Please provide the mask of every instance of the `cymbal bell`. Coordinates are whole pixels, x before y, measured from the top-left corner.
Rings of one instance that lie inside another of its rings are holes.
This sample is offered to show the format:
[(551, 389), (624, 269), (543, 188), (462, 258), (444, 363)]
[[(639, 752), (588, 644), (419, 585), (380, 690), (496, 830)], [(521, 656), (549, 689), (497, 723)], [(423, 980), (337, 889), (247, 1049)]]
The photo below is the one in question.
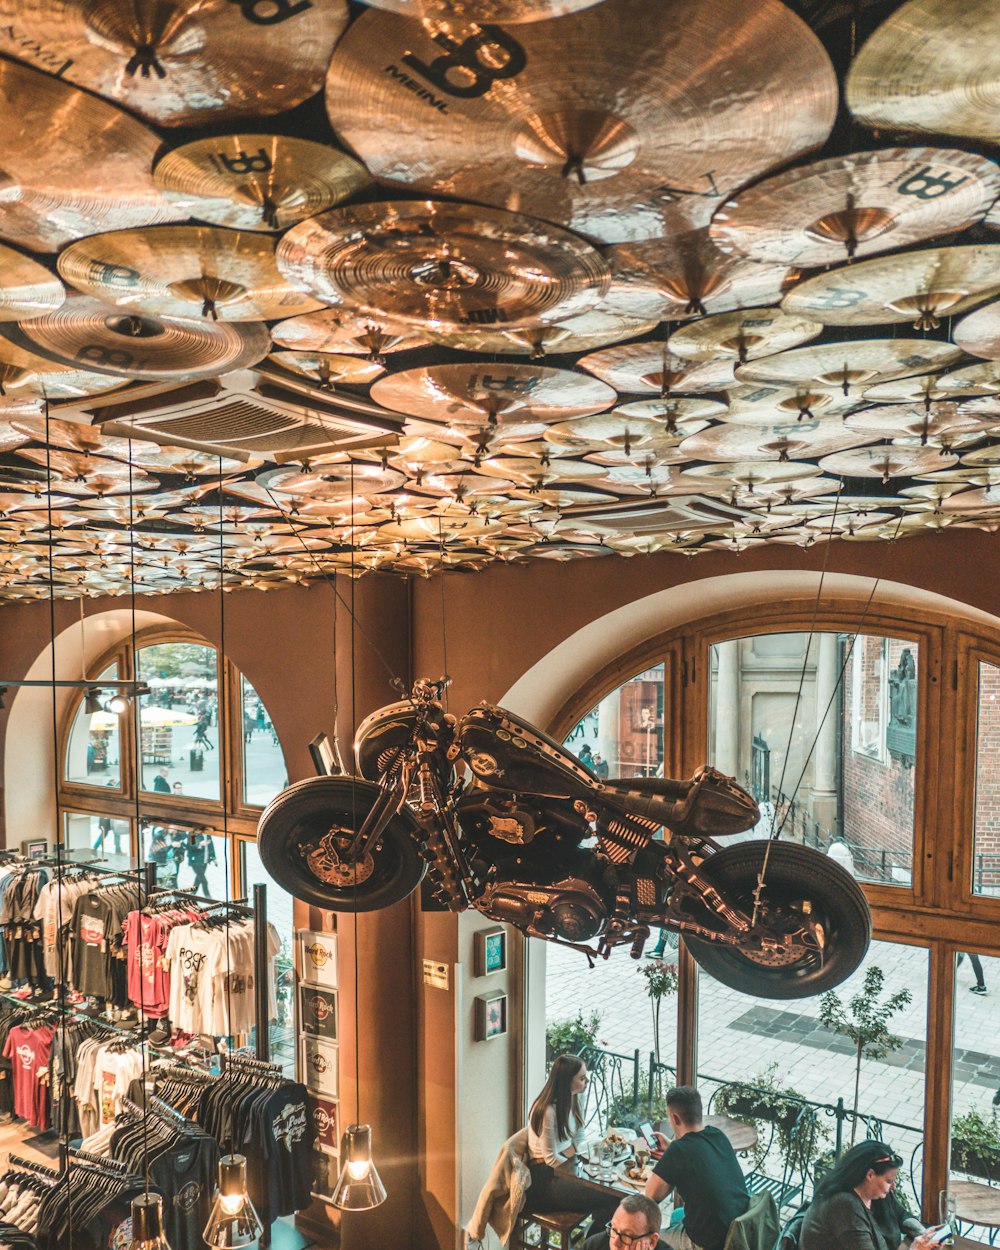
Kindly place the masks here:
[(338, 384), (357, 385), (367, 385), (381, 376), (385, 371), (382, 365), (354, 356), (320, 352), (285, 351), (271, 353), (270, 359), (284, 368), (311, 379), (324, 389), (334, 390)]
[(866, 339), (798, 348), (737, 366), (736, 375), (740, 381), (763, 381), (788, 385), (802, 383), (841, 388), (845, 396), (852, 393), (859, 397), (864, 388), (879, 381), (923, 374), (946, 367), (960, 359), (961, 352), (950, 344), (932, 340), (900, 339)]
[(237, 229), (277, 232), (344, 201), (372, 184), (370, 175), (358, 161), (324, 144), (277, 134), (242, 133), (195, 140), (168, 153), (154, 166), (153, 177), (166, 201), (190, 216), (221, 226)]
[(487, 323), (517, 328), (565, 319), (587, 310), (606, 290), (611, 279), (607, 264), (593, 246), (561, 228), (517, 214), (471, 205), (426, 201), (398, 201), (335, 209), (297, 225), (284, 235), (277, 249), (278, 267), (297, 288), (311, 291), (326, 303), (345, 303), (362, 313), (447, 334)]
[(166, 226), (137, 230), (121, 230), (80, 239), (61, 252), (57, 264), (61, 276), (81, 292), (124, 309), (136, 309), (149, 316), (200, 320), (259, 321), (313, 311), (320, 302), (293, 287), (280, 273), (275, 263), (275, 244), (267, 235), (242, 233), (209, 226)]
[(722, 252), (743, 254), (757, 260), (806, 267), (824, 265), (901, 247), (965, 228), (981, 219), (1000, 192), (1000, 167), (983, 156), (954, 149), (909, 147), (857, 152), (799, 166), (739, 192), (716, 212), (709, 231)]
[(778, 308), (753, 308), (706, 317), (683, 326), (672, 334), (666, 342), (674, 355), (689, 359), (709, 361), (721, 357), (736, 357), (739, 363), (764, 355), (769, 355), (801, 345), (816, 337), (823, 329), (821, 320), (789, 314)]
[[(55, 77), (14, 61), (0, 59), (0, 127), (4, 136), (0, 188), (0, 236), (22, 246), (44, 252), (53, 252), (78, 237), (117, 227), (131, 227), (177, 220), (183, 215), (163, 201), (149, 173), (160, 139), (137, 119)], [(0, 49), (25, 18), (19, 0), (1, 0), (0, 13), (9, 10), (0, 25)], [(30, 47), (39, 34), (32, 23), (32, 40), (24, 43)], [(11, 21), (10, 8), (22, 10)]]
[(94, 372), (120, 378), (195, 380), (254, 365), (267, 354), (271, 342), (265, 326), (252, 323), (201, 322), (144, 316), (72, 291), (62, 306), (45, 316), (20, 321), (17, 326), (0, 326), (0, 333), (17, 345), (73, 369), (85, 365)]
[(980, 244), (895, 253), (836, 269), (802, 281), (784, 297), (781, 307), (786, 313), (813, 318), (828, 325), (866, 325), (910, 322), (917, 330), (934, 330), (940, 327), (942, 318), (961, 313), (990, 296), (1000, 293), (1000, 244)]
[(385, 354), (411, 349), (425, 345), (426, 341), (411, 328), (385, 319), (366, 316), (349, 309), (326, 308), (319, 311), (281, 321), (270, 329), (274, 344), (294, 351), (365, 356), (369, 361), (380, 363)]
[[(657, 237), (707, 224), (713, 208), (737, 187), (825, 142), (836, 113), (836, 78), (821, 44), (804, 23), (776, 0), (759, 0), (749, 18), (740, 0), (607, 0), (556, 20), (518, 26), (516, 31), (449, 18), (420, 25), (387, 13), (368, 11), (352, 24), (331, 61), (325, 98), (332, 127), (378, 179), (429, 195), (444, 194), (541, 216), (605, 242)], [(717, 84), (724, 79), (727, 89), (721, 102)], [(729, 37), (739, 28), (738, 47)]]
[(991, 360), (1000, 360), (1000, 300), (986, 305), (965, 316), (955, 325), (952, 336), (955, 343), (965, 351), (973, 355)]
[(733, 382), (733, 362), (722, 360), (699, 362), (672, 356), (666, 344), (648, 342), (613, 347), (582, 357), (577, 364), (622, 392), (633, 393), (652, 392), (668, 397), (676, 393), (721, 390)]
[(645, 320), (597, 311), (590, 311), (559, 323), (516, 330), (495, 329), (469, 330), (450, 335), (430, 335), (432, 341), (453, 349), (488, 354), (528, 355), (533, 359), (543, 359), (547, 354), (588, 351), (599, 347), (646, 334), (655, 329), (658, 320)]
[(991, 0), (966, 0), (958, 6), (950, 0), (908, 0), (878, 27), (855, 57), (847, 76), (845, 94), (849, 110), (863, 123), (872, 127), (946, 134), (994, 141), (996, 136), (995, 84), (1000, 74), (998, 14)]
[(544, 424), (599, 413), (610, 407), (617, 397), (614, 390), (600, 381), (573, 372), (536, 365), (480, 362), (475, 363), (439, 365), (388, 375), (375, 383), (370, 391), (373, 401), (394, 411), (415, 413), (454, 428), (469, 426), (488, 429), (526, 420)]
[(345, 0), (324, 0), (323, 4), (252, 0), (172, 0), (169, 4), (132, 0), (32, 0), (28, 10), (21, 0), (0, 0), (0, 52), (26, 60), (92, 92), (116, 100), (130, 110), (162, 125), (206, 124), (280, 112), (304, 101), (319, 91), (333, 47), (348, 22)]

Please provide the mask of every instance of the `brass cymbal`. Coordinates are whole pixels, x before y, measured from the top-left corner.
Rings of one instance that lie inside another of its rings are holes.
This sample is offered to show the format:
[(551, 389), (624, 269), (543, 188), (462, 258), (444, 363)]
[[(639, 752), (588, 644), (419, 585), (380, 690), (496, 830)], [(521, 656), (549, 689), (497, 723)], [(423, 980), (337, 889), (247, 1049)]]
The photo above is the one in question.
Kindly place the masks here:
[(10, 422), (0, 416), (0, 453), (7, 452), (24, 445), (30, 441), (30, 436), (21, 431), (17, 426), (16, 422)]
[(630, 393), (655, 392), (665, 396), (676, 393), (720, 390), (733, 383), (733, 362), (722, 360), (695, 362), (672, 355), (664, 343), (647, 342), (609, 348), (581, 358), (578, 365), (601, 378), (618, 391)]
[(740, 381), (765, 381), (789, 385), (812, 383), (827, 387), (840, 386), (845, 395), (851, 393), (859, 397), (864, 388), (878, 381), (923, 374), (946, 367), (960, 359), (961, 351), (950, 344), (932, 340), (900, 339), (867, 339), (799, 348), (737, 366), (736, 375)]
[(845, 477), (876, 477), (885, 482), (898, 477), (907, 477), (940, 469), (948, 469), (958, 463), (958, 457), (930, 447), (910, 446), (880, 446), (862, 448), (833, 454), (825, 457), (818, 462), (823, 471)]
[[(561, 228), (517, 214), (471, 205), (426, 201), (377, 203), (333, 210), (295, 226), (282, 237), (277, 252), (278, 266), (296, 287), (311, 291), (326, 303), (345, 303), (370, 316), (382, 316), (430, 331), (449, 333), (487, 324), (516, 328), (563, 320), (587, 310), (607, 289), (611, 277), (606, 263), (594, 247)], [(359, 20), (382, 18), (387, 15), (368, 13)], [(407, 24), (390, 15), (389, 24)]]
[(165, 199), (188, 215), (218, 225), (245, 230), (279, 231), (344, 201), (371, 184), (371, 177), (362, 165), (344, 153), (320, 143), (276, 134), (245, 133), (200, 139), (169, 152), (155, 165), (154, 179)]
[(372, 7), (397, 13), (402, 16), (424, 20), (463, 20), (480, 24), (515, 24), (540, 21), (576, 12), (599, 2), (599, 0), (368, 0)]
[(365, 356), (369, 361), (380, 362), (385, 354), (425, 346), (427, 340), (418, 336), (411, 327), (391, 322), (387, 319), (369, 317), (349, 309), (328, 308), (282, 321), (271, 328), (271, 337), (276, 345), (296, 351)]
[(128, 311), (72, 291), (59, 309), (45, 316), (21, 321), (15, 326), (0, 326), (0, 333), (17, 345), (73, 369), (84, 365), (93, 372), (123, 378), (194, 380), (253, 365), (264, 357), (271, 346), (266, 327), (253, 323), (233, 323), (155, 318)]
[(970, 466), (977, 468), (982, 467), (991, 467), (1000, 466), (1000, 446), (994, 443), (962, 454), (961, 463), (963, 467)]
[(337, 384), (365, 385), (380, 377), (385, 371), (382, 365), (354, 356), (320, 352), (284, 351), (271, 353), (270, 359), (289, 370), (309, 378), (325, 389), (334, 390)]
[(105, 374), (61, 365), (17, 346), (5, 337), (0, 337), (0, 395), (9, 395), (15, 400), (37, 396), (53, 399), (72, 398), (118, 389), (124, 383)]
[(483, 353), (527, 355), (534, 359), (542, 359), (547, 354), (586, 351), (646, 334), (656, 328), (657, 320), (641, 320), (617, 314), (591, 311), (579, 315), (565, 322), (516, 330), (493, 329), (469, 330), (450, 335), (430, 335), (432, 341), (453, 349)]
[(892, 404), (869, 407), (848, 415), (843, 423), (853, 429), (871, 431), (888, 438), (917, 438), (922, 444), (949, 445), (951, 441), (963, 435), (984, 433), (997, 425), (1000, 419), (995, 415), (963, 413), (958, 400), (934, 402), (928, 409), (923, 405)]
[(695, 431), (689, 427), (705, 419), (723, 417), (727, 410), (724, 404), (712, 399), (690, 397), (668, 398), (633, 401), (617, 407), (612, 411), (615, 417), (656, 421), (667, 436)]
[(937, 376), (936, 383), (944, 397), (952, 398), (958, 395), (971, 396), (991, 396), (1000, 393), (1000, 362), (989, 361), (968, 366)]
[(981, 219), (1000, 191), (1000, 169), (994, 162), (976, 154), (950, 148), (887, 148), (835, 157), (794, 168), (738, 193), (717, 211), (710, 226), (711, 236), (720, 249), (775, 263), (807, 267), (818, 266), (901, 247), (964, 228)]
[(767, 264), (725, 254), (716, 246), (707, 229), (697, 229), (650, 241), (621, 244), (606, 249), (613, 277), (626, 284), (636, 284), (644, 293), (654, 289), (663, 300), (662, 320), (673, 320), (685, 317), (774, 304), (779, 300), (786, 286), (797, 277), (797, 271), (780, 264)]
[(95, 453), (119, 459), (128, 459), (131, 451), (154, 450), (157, 445), (147, 441), (113, 437), (102, 432), (101, 428), (58, 419), (50, 416), (47, 421), (44, 416), (34, 417), (19, 417), (12, 419), (12, 425), (28, 437), (33, 440), (67, 450), (86, 454)]
[(691, 460), (724, 461), (779, 461), (811, 459), (879, 440), (878, 434), (869, 434), (847, 427), (838, 415), (834, 417), (778, 421), (768, 426), (753, 427), (719, 423), (684, 440), (678, 449)]
[(774, 417), (790, 416), (809, 418), (817, 414), (827, 415), (846, 412), (855, 407), (858, 401), (854, 396), (844, 396), (842, 387), (825, 387), (803, 382), (793, 388), (761, 382), (743, 382), (726, 389), (730, 409), (720, 418), (732, 423), (750, 425), (770, 422)]
[(136, 309), (152, 317), (246, 321), (259, 321), (311, 311), (319, 307), (319, 302), (298, 290), (282, 276), (275, 263), (275, 242), (265, 235), (232, 231), (217, 227), (183, 225), (119, 231), (86, 237), (64, 249), (56, 263), (62, 277), (82, 292), (125, 309)]
[(0, 50), (108, 98), (162, 125), (205, 124), (280, 112), (304, 101), (319, 90), (334, 46), (349, 18), (344, 0), (304, 4), (278, 0), (174, 0), (168, 5), (136, 0), (0, 0)]
[(599, 466), (580, 460), (554, 457), (548, 461), (531, 457), (496, 456), (482, 463), (476, 471), (483, 476), (499, 478), (523, 487), (546, 487), (555, 484), (603, 478), (606, 471)]
[(734, 496), (738, 493), (755, 497), (761, 487), (773, 487), (777, 484), (795, 482), (812, 477), (819, 477), (822, 471), (818, 466), (800, 461), (784, 463), (776, 461), (746, 461), (705, 464), (681, 472), (680, 477), (689, 484), (705, 479), (729, 486)]
[(375, 383), (370, 391), (373, 401), (391, 410), (412, 413), (457, 428), (465, 426), (488, 428), (526, 420), (543, 424), (603, 412), (615, 402), (616, 392), (602, 382), (573, 372), (528, 364), (472, 362), (460, 364), (439, 365), (388, 375)]
[[(149, 171), (160, 140), (150, 129), (107, 102), (82, 92), (57, 78), (0, 57), (0, 127), (4, 136), (0, 236), (36, 251), (55, 251), (79, 236), (118, 227), (129, 227), (179, 220), (183, 215), (162, 200)], [(0, 47), (12, 28), (9, 17), (0, 26)], [(24, 15), (22, 0), (4, 0), (0, 8), (17, 7)]]
[(918, 330), (936, 330), (944, 317), (963, 312), (1000, 290), (1000, 244), (982, 244), (895, 253), (829, 271), (799, 283), (784, 298), (781, 306), (785, 313), (811, 317), (828, 325), (866, 325), (910, 322)]
[[(42, 265), (12, 248), (0, 245), (0, 321), (14, 321), (44, 315), (58, 308), (65, 298), (65, 290), (61, 282)], [(0, 233), (3, 232), (3, 212), (0, 208)], [(0, 205), (4, 201), (0, 191)]]
[[(104, 477), (128, 480), (130, 475), (129, 466), (118, 461), (100, 456), (62, 450), (49, 447), (25, 447), (17, 450), (17, 455), (31, 462), (52, 470), (55, 475), (79, 482), (88, 481), (95, 477)], [(145, 475), (138, 471), (133, 474), (134, 479), (143, 479)]]
[(962, 318), (954, 327), (952, 336), (955, 343), (965, 351), (973, 355), (991, 360), (1000, 360), (1000, 301), (989, 304)]
[(265, 472), (257, 480), (267, 490), (286, 495), (304, 496), (317, 500), (340, 500), (380, 493), (396, 489), (405, 482), (405, 474), (396, 469), (355, 462), (347, 465), (327, 465), (304, 472), (296, 466), (285, 466)]
[(654, 465), (658, 466), (675, 465), (689, 463), (691, 458), (680, 451), (679, 446), (684, 436), (667, 437), (662, 443), (655, 442), (643, 447), (636, 448), (621, 446), (600, 448), (586, 454), (585, 459), (590, 463), (611, 468), (619, 468), (627, 466), (640, 466), (644, 469)]
[(701, 419), (680, 420), (675, 415), (673, 431), (668, 431), (663, 420), (655, 417), (630, 416), (621, 407), (612, 412), (558, 423), (546, 430), (546, 437), (555, 442), (564, 441), (569, 444), (596, 444), (611, 448), (638, 449), (667, 446), (706, 427), (709, 421)]
[(823, 327), (820, 320), (787, 314), (778, 308), (756, 308), (719, 314), (689, 323), (673, 333), (668, 340), (668, 346), (674, 354), (683, 358), (708, 361), (723, 357), (736, 357), (740, 363), (759, 356), (772, 354), (802, 345), (819, 334)]
[(262, 462), (258, 460), (244, 462), (231, 457), (225, 457), (184, 447), (157, 446), (148, 450), (138, 449), (130, 454), (129, 459), (132, 464), (155, 472), (182, 475), (188, 478), (209, 475), (220, 475), (248, 471)]
[(825, 51), (808, 27), (777, 0), (759, 0), (749, 17), (739, 0), (605, 0), (581, 12), (508, 30), (461, 21), (420, 24), (370, 10), (355, 21), (337, 48), (327, 79), (327, 108), (333, 129), (379, 179), (431, 195), (439, 193), (535, 214), (606, 242), (657, 237), (707, 223), (714, 207), (737, 187), (825, 142), (836, 111), (836, 79)]
[(862, 395), (865, 402), (874, 404), (897, 403), (915, 405), (919, 404), (928, 407), (935, 402), (943, 400), (954, 400), (959, 394), (978, 395), (991, 393), (978, 386), (969, 384), (966, 391), (946, 390), (939, 385), (939, 375), (925, 375), (899, 379), (868, 386), (863, 389)]
[(848, 107), (859, 120), (872, 127), (948, 134), (996, 141), (996, 86), (1000, 71), (1000, 15), (991, 0), (965, 0), (959, 5), (950, 0), (908, 0), (882, 23), (856, 55), (847, 76), (845, 92)]

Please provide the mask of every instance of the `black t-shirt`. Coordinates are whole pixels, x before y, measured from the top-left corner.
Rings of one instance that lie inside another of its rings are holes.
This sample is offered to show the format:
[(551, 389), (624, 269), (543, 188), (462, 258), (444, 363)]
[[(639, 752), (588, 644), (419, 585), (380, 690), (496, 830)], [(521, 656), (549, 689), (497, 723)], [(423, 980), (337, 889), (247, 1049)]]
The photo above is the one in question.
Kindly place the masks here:
[(731, 1144), (723, 1132), (712, 1125), (687, 1133), (670, 1144), (654, 1168), (654, 1173), (680, 1193), (684, 1201), (684, 1228), (691, 1240), (703, 1250), (722, 1250), (731, 1222), (748, 1210), (749, 1198), (741, 1169)]
[(105, 998), (110, 997), (110, 948), (115, 928), (113, 911), (108, 902), (95, 893), (81, 894), (76, 901), (71, 925), (73, 969), (75, 988), (84, 995)]
[(214, 1139), (206, 1137), (178, 1144), (170, 1151), (158, 1157), (149, 1167), (152, 1186), (164, 1194), (165, 1228), (167, 1239), (174, 1250), (201, 1245), (203, 1231), (208, 1221), (213, 1203), (219, 1151)]

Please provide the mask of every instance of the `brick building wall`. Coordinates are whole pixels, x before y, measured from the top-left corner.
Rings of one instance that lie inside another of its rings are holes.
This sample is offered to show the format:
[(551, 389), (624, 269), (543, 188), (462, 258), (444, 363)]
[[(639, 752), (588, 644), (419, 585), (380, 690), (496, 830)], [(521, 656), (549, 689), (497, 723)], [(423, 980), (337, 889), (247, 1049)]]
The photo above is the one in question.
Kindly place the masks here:
[(975, 858), (973, 866), (973, 887), (977, 892), (1000, 893), (1000, 668), (982, 662), (979, 667), (979, 699), (977, 733), (977, 758), (975, 824)]

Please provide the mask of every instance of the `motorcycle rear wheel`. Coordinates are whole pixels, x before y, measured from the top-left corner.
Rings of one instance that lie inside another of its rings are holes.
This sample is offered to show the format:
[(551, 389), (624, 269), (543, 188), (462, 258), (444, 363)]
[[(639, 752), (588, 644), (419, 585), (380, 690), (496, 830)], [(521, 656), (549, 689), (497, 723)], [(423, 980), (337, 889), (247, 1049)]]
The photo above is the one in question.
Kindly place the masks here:
[(261, 860), (268, 874), (292, 896), (315, 907), (337, 911), (363, 912), (383, 909), (409, 896), (422, 879), (426, 867), (416, 851), (420, 828), (407, 808), (392, 815), (378, 842), (356, 871), (347, 866), (336, 880), (336, 867), (323, 855), (322, 840), (334, 827), (347, 831), (358, 830), (382, 792), (379, 786), (365, 780), (340, 777), (314, 777), (294, 784), (280, 793), (265, 810), (258, 825), (258, 844)]
[[(793, 927), (802, 913), (794, 905), (809, 900), (812, 917), (822, 923), (826, 936), (826, 949), (822, 961), (810, 952), (778, 963), (696, 937), (683, 938), (695, 961), (714, 978), (729, 987), (757, 997), (787, 999), (811, 997), (827, 991), (845, 980), (861, 964), (871, 940), (871, 915), (863, 892), (849, 872), (818, 851), (795, 843), (772, 842), (765, 875), (764, 904), (778, 928), (784, 916)], [(701, 875), (731, 903), (752, 914), (754, 892), (768, 842), (750, 841), (727, 848), (710, 856), (700, 867)]]

